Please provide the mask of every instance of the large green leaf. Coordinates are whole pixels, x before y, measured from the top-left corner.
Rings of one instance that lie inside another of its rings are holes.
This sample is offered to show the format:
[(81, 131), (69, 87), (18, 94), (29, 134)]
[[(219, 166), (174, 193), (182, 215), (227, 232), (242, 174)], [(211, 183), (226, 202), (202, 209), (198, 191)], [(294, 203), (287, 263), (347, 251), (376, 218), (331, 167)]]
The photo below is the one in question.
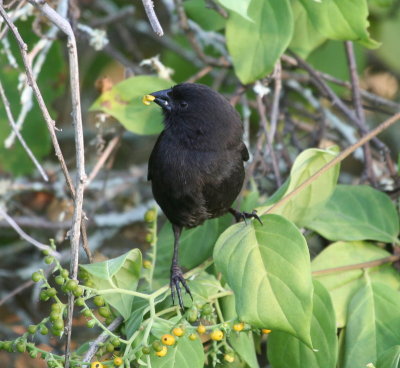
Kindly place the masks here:
[(115, 118), (127, 129), (137, 134), (154, 134), (159, 133), (162, 129), (162, 115), (161, 110), (157, 105), (153, 103), (147, 106), (142, 103), (142, 99), (144, 95), (163, 89), (170, 88), (174, 82), (152, 76), (137, 76), (125, 80), (117, 84), (110, 90), (105, 92), (95, 101), (89, 110), (99, 110), (111, 115)]
[(379, 44), (371, 39), (367, 30), (369, 24), (367, 19), (368, 15), (368, 8), (366, 0), (326, 0), (320, 1), (300, 0), (307, 12), (310, 19), (314, 26), (320, 33), (333, 40), (350, 40), (357, 41), (369, 48), (376, 48)]
[(345, 332), (344, 355), (344, 361), (343, 368), (365, 368), (368, 363), (375, 363), (378, 356), (394, 345), (398, 344), (400, 340), (400, 295), (398, 291), (382, 283), (376, 282), (372, 282), (366, 277), (365, 277), (363, 286), (359, 288), (351, 300), (348, 307), (348, 323)]
[[(370, 276), (372, 280), (382, 282), (394, 288), (400, 288), (400, 276), (391, 264), (385, 264), (378, 267), (368, 268), (364, 270), (359, 269), (337, 272), (315, 276), (325, 287), (330, 293), (335, 310), (338, 327), (344, 327), (346, 324), (346, 318), (349, 300), (356, 291), (362, 285), (363, 281), (362, 277), (365, 272)], [(364, 242), (337, 242), (330, 245), (321, 252), (311, 263), (312, 270), (316, 271), (357, 264), (372, 261), (390, 256), (390, 253), (370, 243)]]
[(291, 3), (293, 12), (294, 20), (294, 28), (293, 37), (289, 46), (289, 48), (303, 58), (307, 58), (308, 55), (318, 46), (326, 40), (326, 36), (322, 35), (314, 26), (310, 19), (307, 12), (301, 2), (297, 0), (292, 0)]
[(236, 74), (243, 84), (250, 83), (264, 76), (272, 71), (276, 62), (285, 50), (291, 39), (293, 31), (293, 18), (289, 0), (252, 0), (248, 10), (248, 15), (251, 20), (245, 18), (234, 12), (231, 13), (226, 25), (226, 40), (228, 49), (232, 59)]
[[(195, 228), (183, 231), (180, 238), (179, 259), (180, 265), (188, 269), (193, 268), (212, 256), (213, 247), (219, 236), (229, 225), (232, 221), (232, 215), (228, 215), (223, 217), (206, 221), (204, 224)], [(157, 242), (157, 255), (155, 273), (156, 280), (160, 285), (166, 282), (169, 278), (169, 273), (173, 251), (174, 238), (171, 224), (167, 222), (160, 231)]]
[(388, 349), (380, 355), (377, 361), (376, 366), (378, 368), (400, 368), (400, 345), (396, 345)]
[(252, 0), (242, 0), (238, 1), (226, 0), (217, 0), (220, 4), (231, 11), (236, 13), (244, 18), (251, 20), (248, 15), (248, 11), (250, 4)]
[(207, 7), (204, 0), (188, 0), (183, 3), (187, 14), (192, 19), (201, 26), (204, 30), (211, 31), (219, 30), (224, 28), (226, 20), (218, 13), (214, 10)]
[(399, 217), (395, 208), (390, 198), (385, 194), (368, 186), (361, 186), (339, 185), (326, 205), (320, 212), (318, 216), (307, 226), (330, 240), (373, 240), (385, 242), (398, 242), (399, 226)]
[(311, 335), (314, 351), (296, 338), (284, 332), (275, 331), (271, 333), (268, 339), (268, 357), (273, 368), (335, 368), (336, 366), (338, 345), (336, 331), (335, 315), (331, 300), (328, 292), (319, 282), (314, 280), (313, 315), (311, 326)]
[(151, 364), (152, 368), (203, 368), (204, 364), (204, 352), (202, 344), (199, 339), (192, 341), (186, 336), (179, 338), (178, 342), (173, 346), (168, 347), (168, 351), (166, 356), (162, 357), (157, 357), (153, 351), (151, 354)]
[[(340, 165), (338, 164), (323, 174), (285, 204), (275, 209), (273, 213), (279, 214), (294, 222), (299, 226), (303, 226), (309, 223), (313, 218), (317, 216), (332, 194), (336, 186), (339, 173)], [(289, 178), (283, 186), (278, 191), (276, 195), (272, 196), (268, 202), (263, 206), (257, 209), (259, 213), (263, 213), (274, 203), (296, 188), (323, 166), (337, 156), (337, 146), (325, 150), (319, 149), (308, 149), (302, 152), (296, 159), (292, 167)]]
[[(142, 261), (142, 257), (139, 249), (132, 249), (132, 250), (116, 258), (101, 262), (84, 265), (80, 265), (80, 267), (90, 274), (90, 279), (94, 284), (94, 288), (101, 290), (118, 288), (135, 291), (139, 280)], [(128, 319), (132, 310), (133, 296), (122, 294), (117, 291), (114, 293), (103, 295), (104, 299), (122, 315), (124, 319)]]
[(304, 238), (296, 226), (281, 216), (275, 215), (266, 215), (261, 217), (264, 225), (253, 221), (248, 224), (239, 223), (228, 228), (219, 238), (214, 249), (214, 257), (217, 269), (221, 272), (234, 292), (236, 299), (236, 310), (240, 319), (256, 327), (285, 331), (299, 338), (307, 344), (311, 346), (310, 331), (310, 326), (312, 311), (312, 294), (313, 289), (310, 271), (310, 263), (308, 249)]

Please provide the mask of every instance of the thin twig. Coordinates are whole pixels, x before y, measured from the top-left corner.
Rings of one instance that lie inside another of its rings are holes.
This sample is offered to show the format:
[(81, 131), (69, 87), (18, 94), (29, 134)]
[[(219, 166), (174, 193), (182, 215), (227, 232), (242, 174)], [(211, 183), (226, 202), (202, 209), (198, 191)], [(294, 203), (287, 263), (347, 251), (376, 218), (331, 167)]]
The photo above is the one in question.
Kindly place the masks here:
[[(90, 345), (90, 347), (82, 359), (85, 362), (90, 362), (96, 353), (100, 345), (104, 343), (110, 335), (106, 332), (104, 332), (98, 336)], [(123, 320), (123, 317), (119, 316), (114, 319), (107, 327), (108, 330), (112, 332), (116, 330), (121, 324)]]
[(379, 266), (388, 263), (392, 263), (400, 260), (400, 255), (393, 255), (379, 259), (374, 260), (361, 263), (342, 266), (325, 269), (321, 270), (317, 270), (312, 272), (312, 275), (316, 276), (319, 275), (324, 275), (339, 272), (353, 270), (368, 268)]
[[(81, 110), (79, 80), (79, 70), (77, 48), (75, 36), (71, 24), (46, 3), (44, 3), (40, 0), (29, 0), (29, 2), (37, 8), (68, 37), (69, 62), (70, 74), (70, 80), (72, 107), (72, 115), (75, 132), (76, 164), (77, 170), (77, 174), (75, 186), (74, 209), (70, 239), (71, 245), (71, 259), (70, 270), (72, 279), (77, 279), (79, 256), (79, 247), (80, 243), (83, 214), (83, 197), (86, 178), (85, 167), (83, 130)], [(65, 368), (69, 367), (71, 336), (74, 301), (74, 297), (70, 292), (68, 300), (67, 332)]]
[(4, 218), (15, 231), (25, 240), (36, 247), (41, 250), (47, 250), (53, 256), (59, 258), (60, 254), (56, 251), (55, 251), (48, 245), (42, 243), (36, 240), (29, 235), (24, 232), (19, 226), (7, 213), (0, 205), (0, 217)]
[(185, 33), (193, 49), (198, 56), (205, 64), (213, 66), (218, 66), (227, 67), (231, 64), (224, 58), (217, 59), (209, 56), (205, 54), (202, 48), (196, 39), (196, 35), (190, 26), (188, 20), (183, 4), (183, 0), (174, 0), (174, 1), (178, 15), (179, 20), (179, 24), (181, 28)]
[(164, 33), (160, 23), (154, 10), (154, 5), (152, 0), (142, 0), (143, 5), (145, 9), (146, 14), (148, 18), (153, 30), (157, 35), (161, 37)]
[(99, 159), (96, 164), (93, 168), (85, 184), (86, 187), (88, 187), (92, 181), (97, 175), (111, 154), (117, 146), (119, 143), (121, 139), (121, 134), (116, 136), (110, 141), (105, 149), (102, 153)]
[(0, 301), (0, 306), (1, 306), (7, 302), (7, 301), (26, 289), (29, 288), (34, 285), (34, 282), (31, 280), (27, 280), (27, 281), (20, 285), (16, 288), (3, 297)]
[(268, 129), (268, 124), (266, 116), (265, 106), (262, 100), (262, 96), (257, 94), (256, 99), (258, 112), (260, 117), (261, 123), (264, 133), (267, 138), (267, 144), (269, 152), (271, 156), (271, 160), (277, 187), (280, 187), (281, 183), (281, 179), (278, 164), (272, 144), (272, 139), (271, 141), (270, 136), (271, 128)]
[(6, 95), (2, 84), (0, 80), (0, 95), (3, 102), (9, 123), (17, 138), (28, 155), (38, 170), (45, 181), (49, 180), (47, 175), (43, 168), (38, 161), (28, 146), (18, 129), (11, 111), (9, 101), (6, 96)]
[[(350, 40), (345, 42), (345, 47), (349, 68), (351, 83), (351, 87), (355, 111), (359, 122), (359, 129), (362, 135), (366, 134), (368, 131), (366, 124), (364, 110), (363, 110), (357, 70), (357, 67), (354, 53), (353, 44)], [(374, 174), (373, 167), (373, 162), (372, 157), (371, 148), (368, 141), (363, 147), (365, 162), (365, 166), (368, 178), (375, 187), (376, 185), (376, 178)]]
[(265, 211), (261, 214), (273, 213), (276, 208), (280, 207), (286, 203), (300, 192), (307, 187), (319, 177), (331, 168), (342, 161), (359, 148), (364, 144), (372, 139), (395, 123), (400, 119), (400, 112), (399, 112), (380, 124), (380, 125), (361, 138), (358, 142), (347, 148), (332, 160), (321, 168), (292, 191), (280, 200)]

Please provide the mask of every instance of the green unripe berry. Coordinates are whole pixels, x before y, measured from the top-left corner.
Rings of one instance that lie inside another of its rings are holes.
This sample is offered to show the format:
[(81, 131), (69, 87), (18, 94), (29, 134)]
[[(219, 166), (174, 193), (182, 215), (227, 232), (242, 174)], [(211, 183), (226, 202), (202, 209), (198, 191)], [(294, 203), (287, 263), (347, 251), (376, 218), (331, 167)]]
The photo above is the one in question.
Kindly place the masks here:
[(42, 352), (41, 355), (41, 359), (45, 360), (46, 359), (48, 354), (46, 352)]
[(94, 304), (98, 307), (103, 307), (105, 302), (103, 297), (101, 296), (97, 296), (93, 298), (93, 300)]
[(86, 309), (82, 311), (82, 314), (86, 317), (90, 317), (92, 316), (92, 312), (88, 309)]
[(16, 350), (21, 353), (24, 353), (26, 350), (26, 342), (21, 341), (16, 344)]
[(29, 334), (35, 334), (37, 330), (37, 326), (35, 325), (30, 325), (27, 330)]
[(45, 326), (41, 326), (40, 331), (41, 334), (43, 335), (47, 335), (48, 333), (48, 328)]
[(34, 272), (32, 275), (32, 281), (36, 282), (40, 282), (38, 281), (42, 280), (42, 274), (39, 272)]
[(79, 307), (81, 307), (85, 305), (85, 302), (83, 298), (77, 298), (75, 302), (75, 305)]
[(152, 233), (147, 233), (145, 238), (146, 242), (151, 243), (153, 241), (154, 237)]
[(53, 327), (52, 326), (51, 331), (54, 336), (61, 336), (63, 332), (63, 330), (61, 330), (57, 329)]
[(53, 322), (59, 319), (60, 317), (60, 312), (56, 311), (52, 311), (50, 314), (50, 316), (49, 316), (51, 321)]
[(83, 293), (84, 291), (82, 287), (78, 285), (73, 291), (72, 290), (74, 296), (76, 297), (80, 297)]
[(113, 344), (109, 343), (106, 345), (106, 350), (108, 353), (112, 353), (113, 352), (115, 348)]
[(52, 311), (61, 312), (62, 308), (62, 305), (59, 303), (54, 303), (51, 305), (51, 309)]
[(202, 315), (207, 316), (211, 315), (213, 311), (213, 309), (211, 305), (209, 304), (204, 304), (202, 308)]
[(163, 345), (159, 340), (155, 340), (152, 344), (153, 349), (157, 352), (159, 352), (163, 349)]
[(105, 319), (105, 323), (107, 326), (111, 324), (112, 323), (114, 319), (112, 315), (110, 316)]
[(33, 350), (29, 352), (30, 357), (33, 359), (35, 359), (37, 357), (38, 353), (38, 352), (37, 350)]
[(50, 297), (48, 295), (46, 290), (42, 290), (40, 293), (39, 298), (41, 301), (46, 301), (50, 299)]
[(142, 349), (142, 353), (147, 355), (150, 354), (151, 350), (150, 347), (146, 346), (145, 345)]
[(86, 284), (84, 285), (90, 288), (94, 288), (95, 286), (95, 285), (92, 280), (88, 279), (87, 279), (84, 284)]
[(51, 288), (47, 289), (47, 294), (49, 297), (53, 297), (57, 294), (57, 290), (54, 288)]
[(150, 209), (145, 213), (144, 218), (145, 222), (150, 223), (154, 222), (156, 218), (156, 211), (154, 209)]
[(44, 262), (49, 265), (53, 263), (54, 259), (54, 257), (52, 256), (47, 256), (44, 258)]
[(3, 344), (3, 350), (4, 350), (11, 353), (12, 351), (13, 353), (13, 345), (11, 341), (4, 341)]
[(56, 361), (52, 360), (53, 361), (48, 361), (47, 364), (48, 368), (56, 368), (58, 365)]
[(44, 249), (42, 252), (42, 253), (44, 256), (48, 256), (49, 254), (49, 250), (48, 249)]
[(100, 315), (101, 316), (105, 318), (109, 317), (110, 315), (111, 317), (111, 312), (109, 308), (107, 307), (100, 307), (98, 311)]
[(55, 283), (58, 285), (63, 285), (65, 281), (63, 277), (60, 275), (59, 275), (55, 277)]
[(117, 337), (113, 337), (110, 341), (111, 344), (115, 347), (119, 347), (120, 345), (120, 341)]
[(89, 328), (93, 328), (96, 324), (96, 320), (92, 319), (93, 320), (89, 320), (87, 323), (87, 327)]
[(191, 323), (196, 322), (198, 317), (198, 311), (196, 307), (193, 307), (188, 311), (187, 316), (187, 320)]
[(69, 275), (69, 271), (67, 269), (63, 269), (60, 271), (60, 275), (65, 279), (67, 279)]
[(71, 279), (67, 281), (66, 288), (69, 291), (74, 291), (78, 286), (78, 282), (75, 280)]
[(59, 330), (63, 330), (64, 328), (64, 321), (61, 319), (56, 319), (58, 320), (54, 321), (53, 325), (54, 329)]

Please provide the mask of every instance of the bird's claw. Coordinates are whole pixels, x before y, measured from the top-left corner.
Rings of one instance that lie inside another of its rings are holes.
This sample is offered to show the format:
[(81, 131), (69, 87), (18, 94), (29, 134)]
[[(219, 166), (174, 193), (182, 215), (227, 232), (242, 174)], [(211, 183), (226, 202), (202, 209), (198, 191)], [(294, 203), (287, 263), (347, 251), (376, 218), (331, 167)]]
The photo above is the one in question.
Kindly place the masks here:
[(173, 266), (171, 269), (171, 273), (170, 284), (172, 300), (172, 301), (175, 306), (175, 292), (176, 292), (181, 310), (184, 310), (184, 306), (181, 292), (181, 288), (180, 284), (182, 284), (185, 290), (190, 296), (193, 301), (193, 298), (190, 290), (183, 276), (183, 274), (179, 266)]
[(242, 212), (232, 209), (230, 209), (230, 211), (235, 218), (238, 223), (240, 220), (244, 220), (244, 221), (247, 225), (247, 219), (252, 218), (256, 219), (262, 226), (263, 224), (260, 218), (257, 214), (257, 212), (258, 211), (254, 210), (250, 213), (246, 212)]

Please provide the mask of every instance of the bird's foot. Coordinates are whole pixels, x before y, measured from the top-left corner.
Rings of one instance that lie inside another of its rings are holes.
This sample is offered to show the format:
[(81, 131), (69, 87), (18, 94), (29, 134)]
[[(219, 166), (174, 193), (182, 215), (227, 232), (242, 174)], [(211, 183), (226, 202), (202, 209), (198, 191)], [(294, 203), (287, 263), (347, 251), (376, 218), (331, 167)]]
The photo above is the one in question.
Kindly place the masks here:
[(229, 211), (235, 218), (236, 222), (241, 222), (239, 221), (244, 220), (246, 224), (248, 224), (247, 223), (246, 219), (251, 218), (253, 218), (259, 221), (259, 222), (262, 226), (263, 224), (261, 220), (257, 214), (257, 212), (258, 211), (254, 210), (250, 213), (246, 212), (241, 212), (231, 208)]
[(188, 294), (189, 294), (192, 300), (193, 300), (193, 298), (190, 290), (183, 276), (182, 270), (181, 269), (177, 264), (173, 264), (171, 268), (170, 286), (171, 290), (172, 301), (175, 306), (175, 292), (176, 292), (178, 299), (179, 305), (182, 310), (184, 310), (184, 306), (182, 297), (181, 288), (181, 284), (180, 286), (181, 283)]

